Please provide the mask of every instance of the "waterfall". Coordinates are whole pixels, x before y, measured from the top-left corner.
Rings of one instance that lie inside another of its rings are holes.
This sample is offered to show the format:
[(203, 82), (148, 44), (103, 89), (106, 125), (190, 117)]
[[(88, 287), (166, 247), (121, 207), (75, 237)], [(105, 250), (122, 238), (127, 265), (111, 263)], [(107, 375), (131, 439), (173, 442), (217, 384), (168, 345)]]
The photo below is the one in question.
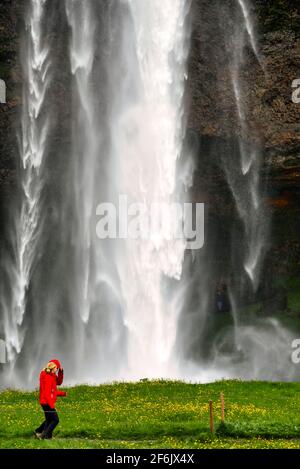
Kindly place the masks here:
[(245, 60), (246, 47), (249, 43), (255, 56), (261, 64), (262, 63), (258, 48), (253, 25), (249, 10), (245, 0), (237, 0), (240, 11), (237, 18), (242, 17), (242, 24), (238, 18), (232, 44), (231, 76), (240, 129), (239, 143), (240, 153), (240, 161), (238, 167), (235, 161), (223, 162), (230, 187), (234, 197), (239, 215), (244, 225), (245, 239), (244, 269), (253, 286), (255, 292), (260, 279), (260, 273), (263, 263), (267, 237), (267, 220), (261, 186), (260, 176), (261, 172), (261, 154), (259, 137), (251, 125), (251, 118), (245, 102), (248, 84), (241, 76), (243, 64)]
[[(260, 179), (261, 169), (261, 157), (260, 150), (257, 143), (245, 145), (242, 139), (249, 138), (249, 128), (241, 100), (241, 92), (239, 74), (238, 70), (241, 68), (243, 59), (244, 50), (237, 49), (235, 53), (235, 63), (233, 69), (233, 84), (241, 125), (241, 139), (240, 143), (241, 157), (241, 167), (243, 178), (248, 179), (247, 186), (247, 202), (243, 207), (243, 202), (239, 203), (242, 198), (237, 199), (237, 204), (240, 215), (244, 222), (247, 240), (247, 250), (244, 263), (244, 268), (250, 279), (253, 285), (254, 291), (258, 287), (260, 271), (263, 263), (265, 246), (267, 235), (266, 215), (262, 196)], [(253, 51), (260, 64), (262, 63), (258, 49), (251, 19), (245, 0), (238, 0), (243, 14), (245, 28)], [(245, 31), (243, 37), (239, 46), (245, 49)], [(237, 36), (237, 44), (242, 37)]]
[[(229, 284), (229, 292), (234, 326), (225, 329), (216, 337), (210, 367), (216, 374), (222, 370), (223, 376), (230, 377), (238, 376), (244, 379), (264, 379), (275, 380), (284, 375), (286, 380), (292, 380), (298, 373), (291, 365), (289, 350), (293, 335), (291, 331), (283, 326), (279, 320), (269, 317), (252, 317), (250, 323), (245, 312), (247, 301), (253, 302), (261, 279), (261, 274), (268, 243), (270, 216), (266, 213), (262, 177), (262, 153), (259, 133), (253, 125), (249, 99), (249, 85), (244, 66), (246, 59), (249, 60), (249, 49), (252, 53), (252, 60), (258, 62), (263, 80), (265, 69), (257, 42), (253, 20), (251, 16), (251, 3), (246, 0), (236, 0), (236, 12), (233, 14), (234, 22), (233, 33), (224, 30), (224, 40), (227, 47), (229, 59), (229, 71), (236, 108), (238, 141), (237, 149), (233, 148), (222, 157), (222, 164), (226, 178), (234, 200), (242, 228), (237, 235), (232, 229), (232, 252), (231, 257), (232, 269), (237, 271), (240, 277), (235, 286)], [(235, 255), (235, 251), (241, 250), (241, 255)], [(227, 351), (231, 343), (231, 352)]]
[(108, 93), (103, 70), (107, 68), (106, 55), (110, 53), (111, 30), (113, 19), (111, 2), (96, 2), (92, 0), (66, 0), (66, 10), (70, 33), (69, 49), (71, 70), (73, 83), (71, 169), (68, 178), (69, 188), (65, 196), (69, 204), (66, 209), (66, 217), (72, 212), (70, 243), (72, 247), (74, 270), (69, 291), (69, 295), (72, 335), (76, 344), (73, 354), (76, 362), (72, 378), (102, 381), (119, 378), (118, 371), (124, 355), (122, 340), (124, 326), (120, 314), (119, 292), (112, 265), (113, 261), (109, 246), (96, 238), (96, 208), (99, 203), (107, 201), (108, 193), (105, 187), (111, 184), (106, 175), (109, 158), (109, 151), (105, 143), (108, 138), (106, 109), (112, 97)]
[[(182, 0), (170, 1), (162, 6), (159, 2), (131, 1), (102, 3), (89, 0), (66, 0), (65, 5), (70, 34), (69, 51), (73, 90), (71, 122), (72, 128), (70, 162), (69, 172), (66, 176), (65, 201), (61, 209), (71, 223), (67, 243), (71, 251), (72, 263), (67, 290), (70, 308), (68, 342), (73, 338), (72, 353), (74, 360), (72, 379), (90, 380), (129, 379), (150, 376), (166, 376), (176, 361), (173, 351), (176, 335), (178, 309), (174, 286), (164, 285), (168, 278), (179, 283), (185, 247), (184, 240), (170, 240), (168, 227), (164, 227), (165, 232), (155, 232), (149, 240), (111, 239), (99, 240), (96, 235), (96, 207), (102, 203), (118, 203), (125, 195), (129, 203), (159, 204), (168, 212), (170, 203), (180, 198), (177, 182), (176, 166), (181, 154), (184, 135), (183, 105), (188, 49), (188, 31), (185, 24), (190, 1)], [(170, 218), (169, 225), (175, 224)]]
[(43, 217), (42, 212), (43, 170), (45, 157), (47, 149), (47, 139), (49, 128), (49, 115), (44, 112), (44, 103), (50, 80), (50, 67), (49, 48), (44, 39), (42, 22), (46, 0), (31, 0), (28, 12), (26, 26), (26, 41), (24, 49), (23, 70), (23, 104), (21, 120), (21, 132), (19, 142), (21, 169), (20, 173), (21, 181), (21, 207), (18, 211), (14, 223), (14, 232), (11, 236), (16, 239), (14, 264), (11, 281), (12, 295), (7, 314), (5, 337), (7, 338), (8, 361), (13, 361), (15, 354), (21, 353), (24, 336), (24, 331), (22, 327), (26, 310), (26, 298), (30, 283), (33, 269), (37, 256)]
[[(11, 244), (5, 263), (2, 288), (12, 292), (1, 296), (1, 318), (8, 350), (7, 382), (32, 384), (41, 366), (52, 356), (57, 355), (65, 365), (68, 384), (151, 378), (180, 378), (204, 381), (227, 377), (276, 379), (280, 376), (290, 380), (295, 370), (288, 370), (289, 351), (292, 335), (274, 318), (254, 318), (251, 324), (243, 315), (241, 298), (249, 293), (256, 299), (268, 238), (268, 222), (265, 209), (261, 177), (262, 161), (259, 133), (252, 122), (245, 70), (246, 58), (264, 69), (249, 2), (245, 0), (204, 5), (204, 12), (227, 12), (214, 30), (224, 43), (224, 62), (216, 64), (216, 76), (223, 75), (236, 115), (236, 130), (224, 121), (224, 134), (233, 136), (215, 156), (227, 185), (224, 192), (236, 209), (224, 248), (210, 240), (201, 252), (188, 253), (186, 240), (172, 236), (184, 218), (172, 209), (188, 199), (196, 164), (187, 151), (185, 99), (190, 38), (189, 17), (191, 0), (64, 0), (57, 14), (51, 0), (30, 0), (23, 44), (23, 68), (24, 82), (20, 138), (20, 206), (11, 212)], [(232, 310), (227, 328), (218, 328), (212, 310), (212, 296), (222, 269), (239, 277), (235, 285), (228, 285)], [(58, 52), (51, 41), (59, 27), (53, 24), (59, 17), (61, 31)], [(62, 96), (68, 98), (62, 106), (65, 112), (61, 123), (57, 103)], [(138, 217), (145, 209), (151, 216), (150, 224), (138, 221)], [(55, 67), (57, 57), (63, 58), (62, 77)], [(60, 81), (59, 96), (53, 96), (53, 81)], [(223, 242), (223, 225), (215, 240)], [(98, 226), (105, 227), (106, 236), (100, 237)], [(48, 13), (54, 14), (46, 27)], [(197, 195), (206, 189), (195, 187)]]
[(128, 196), (128, 204), (144, 204), (149, 208), (153, 204), (159, 205), (154, 222), (156, 227), (165, 207), (165, 225), (163, 229), (153, 230), (149, 238), (136, 240), (124, 239), (118, 248), (117, 269), (119, 274), (125, 325), (127, 330), (127, 362), (124, 372), (126, 376), (132, 378), (176, 375), (176, 355), (173, 350), (177, 333), (178, 310), (172, 288), (164, 284), (168, 277), (178, 283), (181, 277), (185, 244), (183, 240), (169, 238), (170, 227), (174, 221), (168, 207), (178, 196), (176, 186), (176, 165), (181, 155), (184, 132), (183, 119), (183, 100), (188, 48), (188, 33), (186, 27), (186, 19), (189, 3), (184, 0), (149, 1), (145, 0), (127, 0), (129, 9), (123, 31), (124, 42), (120, 62), (123, 72), (122, 81), (115, 84), (112, 94), (115, 98), (114, 111), (111, 122), (113, 169), (116, 193)]
[[(108, 202), (118, 203), (119, 197), (127, 197), (128, 203), (160, 204), (166, 208), (176, 197), (176, 165), (181, 153), (184, 134), (183, 119), (183, 100), (188, 41), (185, 22), (189, 3), (184, 0), (169, 1), (164, 3), (128, 0), (113, 7), (108, 3), (107, 20), (111, 26), (106, 50), (98, 41), (100, 37), (97, 6), (93, 1), (66, 0), (67, 18), (71, 29), (70, 57), (75, 86), (73, 113), (74, 128), (72, 140), (74, 167), (72, 184), (77, 222), (74, 240), (77, 278), (75, 285), (73, 314), (82, 319), (75, 332), (81, 352), (88, 353), (93, 362), (106, 355), (106, 373), (115, 377), (117, 373), (114, 363), (119, 362), (121, 378), (127, 379), (149, 376), (165, 376), (169, 367), (176, 334), (178, 312), (162, 287), (163, 277), (180, 279), (185, 244), (183, 240), (169, 240), (166, 233), (156, 232), (153, 239), (143, 240), (122, 239), (112, 242), (95, 239), (94, 209), (97, 204)], [(109, 57), (108, 69), (109, 83), (105, 90), (108, 111), (107, 122), (102, 123), (106, 108), (99, 109), (101, 87), (95, 85), (99, 75), (95, 61), (95, 52)], [(111, 144), (105, 148), (103, 135), (107, 131)], [(86, 333), (92, 323), (94, 328), (87, 345)], [(107, 190), (103, 189), (107, 184), (103, 178), (103, 171), (108, 173), (109, 181)], [(112, 337), (106, 337), (102, 331), (108, 329)], [(93, 365), (93, 376), (99, 373)]]
[(244, 22), (250, 41), (252, 49), (256, 56), (259, 61), (260, 61), (260, 56), (258, 50), (258, 48), (252, 21), (249, 10), (246, 0), (238, 0), (238, 2), (243, 14)]
[(95, 172), (98, 154), (97, 141), (98, 130), (96, 126), (96, 119), (94, 106), (95, 100), (93, 92), (92, 77), (93, 65), (96, 47), (95, 38), (95, 21), (93, 17), (92, 3), (90, 1), (66, 0), (67, 15), (71, 30), (70, 58), (72, 75), (75, 79), (77, 98), (77, 112), (74, 116), (75, 123), (73, 134), (73, 152), (72, 157), (74, 164), (73, 183), (75, 187), (74, 194), (74, 200), (77, 216), (81, 220), (76, 227), (75, 242), (77, 246), (76, 257), (76, 271), (78, 276), (76, 280), (76, 292), (77, 310), (84, 323), (88, 323), (90, 312), (90, 294), (89, 289), (93, 286), (90, 284), (91, 262), (93, 255), (93, 240), (95, 228), (93, 222)]

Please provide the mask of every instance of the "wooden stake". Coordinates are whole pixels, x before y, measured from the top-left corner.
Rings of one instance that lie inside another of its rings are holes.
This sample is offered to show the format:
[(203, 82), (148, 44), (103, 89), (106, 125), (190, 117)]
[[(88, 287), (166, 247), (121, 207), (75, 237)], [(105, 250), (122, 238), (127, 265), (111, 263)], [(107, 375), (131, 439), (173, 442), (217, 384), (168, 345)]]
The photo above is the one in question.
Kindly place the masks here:
[(209, 402), (210, 418), (210, 430), (212, 434), (214, 431), (214, 420), (213, 407), (213, 403), (211, 399)]
[(221, 403), (221, 422), (224, 423), (225, 423), (225, 406), (224, 395), (223, 391), (220, 395)]

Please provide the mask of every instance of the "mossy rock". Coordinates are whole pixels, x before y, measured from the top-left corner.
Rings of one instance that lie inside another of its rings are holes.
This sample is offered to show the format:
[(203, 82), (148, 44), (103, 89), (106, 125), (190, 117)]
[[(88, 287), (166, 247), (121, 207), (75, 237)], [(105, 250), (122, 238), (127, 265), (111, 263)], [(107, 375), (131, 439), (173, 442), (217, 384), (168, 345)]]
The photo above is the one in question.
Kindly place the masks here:
[(300, 35), (300, 12), (298, 0), (257, 0), (257, 11), (261, 21), (263, 32), (272, 32), (276, 31), (289, 30), (294, 32), (298, 35)]

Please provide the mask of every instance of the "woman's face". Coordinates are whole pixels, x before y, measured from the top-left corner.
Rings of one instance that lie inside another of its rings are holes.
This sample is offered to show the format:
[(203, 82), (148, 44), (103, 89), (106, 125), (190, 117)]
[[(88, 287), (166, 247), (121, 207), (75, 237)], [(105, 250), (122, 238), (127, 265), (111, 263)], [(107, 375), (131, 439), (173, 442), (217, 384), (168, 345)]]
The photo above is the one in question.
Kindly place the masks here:
[(57, 371), (57, 366), (54, 366), (54, 368), (52, 368), (51, 372), (54, 373), (58, 372)]

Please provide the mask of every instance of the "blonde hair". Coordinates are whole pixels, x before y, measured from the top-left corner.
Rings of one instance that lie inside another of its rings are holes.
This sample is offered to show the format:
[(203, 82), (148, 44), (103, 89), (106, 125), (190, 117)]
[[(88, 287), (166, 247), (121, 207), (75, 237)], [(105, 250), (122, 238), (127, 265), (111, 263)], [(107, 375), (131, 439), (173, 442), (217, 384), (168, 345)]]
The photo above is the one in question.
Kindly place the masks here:
[(45, 372), (47, 373), (51, 373), (54, 368), (57, 368), (57, 365), (55, 363), (51, 362), (50, 361), (44, 369)]

